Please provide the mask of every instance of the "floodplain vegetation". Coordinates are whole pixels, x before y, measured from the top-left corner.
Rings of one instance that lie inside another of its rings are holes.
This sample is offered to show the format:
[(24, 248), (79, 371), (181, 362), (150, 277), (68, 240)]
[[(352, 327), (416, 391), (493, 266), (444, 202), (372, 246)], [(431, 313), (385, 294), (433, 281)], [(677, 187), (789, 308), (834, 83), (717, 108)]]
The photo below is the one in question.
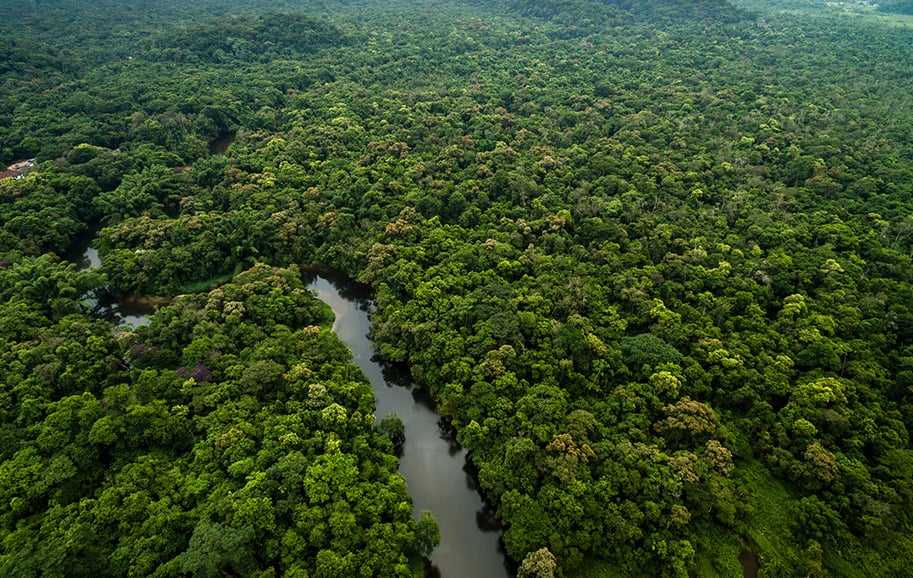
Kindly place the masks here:
[[(773, 1), (488, 0), (133, 2), (22, 2), (15, 18), (0, 22), (0, 162), (37, 159), (21, 178), (0, 179), (0, 569), (6, 576), (414, 576), (438, 539), (432, 515), (415, 518), (390, 437), (375, 424), (372, 391), (330, 329), (332, 313), (304, 288), (299, 266), (330, 266), (375, 289), (374, 339), (384, 359), (407, 365), (417, 383), (433, 394), (477, 468), (479, 484), (504, 527), (504, 548), (522, 576), (904, 576), (913, 565), (913, 35), (904, 3)], [(117, 328), (91, 314), (91, 294), (178, 296), (141, 328)], [(88, 235), (103, 259), (101, 269), (80, 270), (65, 257)]]

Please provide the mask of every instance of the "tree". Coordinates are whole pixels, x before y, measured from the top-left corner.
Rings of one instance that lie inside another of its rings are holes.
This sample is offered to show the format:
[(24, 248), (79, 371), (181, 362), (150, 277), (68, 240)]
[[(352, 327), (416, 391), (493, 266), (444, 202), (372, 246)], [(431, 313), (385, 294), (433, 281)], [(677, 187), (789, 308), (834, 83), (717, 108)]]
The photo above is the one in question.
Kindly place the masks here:
[(394, 413), (386, 414), (377, 427), (378, 432), (388, 438), (392, 443), (397, 454), (402, 452), (403, 445), (406, 440), (405, 427), (401, 419)]
[(175, 561), (182, 572), (201, 578), (223, 576), (229, 573), (247, 574), (254, 568), (253, 556), (250, 551), (250, 543), (253, 538), (253, 531), (248, 528), (231, 528), (204, 519), (197, 525), (190, 539), (188, 549), (177, 557)]
[(717, 429), (717, 417), (714, 411), (707, 405), (698, 401), (685, 397), (677, 402), (663, 407), (663, 411), (667, 417), (657, 423), (655, 427), (657, 431), (673, 441), (699, 440), (706, 439), (713, 435)]
[(535, 551), (530, 552), (526, 555), (521, 564), (518, 571), (518, 578), (555, 578), (559, 575), (557, 561), (555, 557), (547, 548), (543, 547)]
[(414, 548), (420, 556), (429, 557), (435, 548), (440, 542), (441, 537), (439, 529), (432, 512), (426, 510), (422, 510), (419, 519), (416, 523)]

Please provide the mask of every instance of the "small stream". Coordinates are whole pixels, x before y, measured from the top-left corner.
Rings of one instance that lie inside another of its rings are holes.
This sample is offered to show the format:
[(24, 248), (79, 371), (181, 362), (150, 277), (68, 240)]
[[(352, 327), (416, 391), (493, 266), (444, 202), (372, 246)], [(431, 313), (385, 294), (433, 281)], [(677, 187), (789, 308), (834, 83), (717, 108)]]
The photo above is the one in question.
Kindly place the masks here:
[(395, 413), (404, 423), (406, 437), (399, 468), (409, 487), (416, 516), (423, 509), (432, 510), (440, 529), (442, 541), (431, 556), (432, 567), (427, 575), (445, 578), (506, 578), (510, 576), (503, 550), (500, 545), (500, 531), (492, 513), (480, 496), (474, 473), (469, 465), (465, 451), (456, 443), (451, 429), (437, 413), (431, 400), (405, 376), (380, 362), (375, 355), (374, 345), (369, 338), (370, 324), (369, 317), (373, 304), (366, 289), (350, 281), (321, 273), (326, 276), (313, 276), (309, 284), (321, 300), (330, 305), (336, 316), (333, 329), (353, 352), (354, 361), (369, 379), (375, 394), (378, 420), (390, 413)]

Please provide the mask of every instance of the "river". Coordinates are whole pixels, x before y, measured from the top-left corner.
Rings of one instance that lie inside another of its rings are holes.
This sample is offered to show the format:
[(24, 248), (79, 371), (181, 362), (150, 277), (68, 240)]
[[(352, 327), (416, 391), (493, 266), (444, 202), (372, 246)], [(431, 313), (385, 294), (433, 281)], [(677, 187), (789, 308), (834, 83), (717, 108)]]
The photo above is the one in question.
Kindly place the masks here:
[(389, 413), (395, 413), (404, 423), (406, 437), (399, 468), (407, 483), (413, 500), (415, 514), (424, 509), (433, 511), (441, 533), (441, 542), (432, 554), (430, 575), (445, 578), (505, 578), (510, 576), (500, 544), (500, 532), (492, 514), (481, 498), (465, 452), (456, 442), (449, 427), (436, 412), (430, 399), (401, 374), (377, 360), (373, 344), (369, 338), (370, 324), (369, 314), (373, 307), (367, 290), (343, 278), (313, 276), (309, 285), (321, 300), (329, 304), (336, 316), (333, 329), (353, 352), (353, 359), (370, 381), (375, 394), (378, 420)]
[[(480, 496), (475, 476), (468, 462), (466, 453), (455, 440), (452, 430), (435, 411), (433, 402), (405, 376), (377, 359), (369, 336), (372, 301), (366, 288), (339, 276), (307, 274), (309, 286), (335, 313), (333, 329), (353, 353), (353, 360), (369, 380), (376, 399), (376, 415), (379, 419), (393, 412), (404, 422), (406, 438), (398, 468), (408, 484), (416, 518), (421, 510), (432, 510), (441, 532), (441, 542), (430, 557), (431, 565), (427, 570), (427, 576), (443, 578), (507, 578), (511, 576), (500, 541), (500, 531), (492, 513)], [(100, 304), (98, 298), (90, 297), (93, 313), (116, 324), (143, 325), (160, 303), (134, 297)], [(91, 234), (87, 234), (66, 257), (83, 269), (100, 267), (101, 263), (96, 250), (89, 246)]]
[[(165, 298), (128, 295), (116, 300), (99, 296), (94, 293), (84, 298), (90, 307), (92, 315), (106, 320), (116, 325), (130, 325), (134, 327), (148, 323), (148, 317), (160, 306), (167, 304), (171, 300)], [(89, 246), (93, 234), (91, 231), (80, 234), (74, 242), (74, 248), (62, 257), (76, 264), (79, 269), (94, 269), (101, 266), (101, 261), (95, 248)]]

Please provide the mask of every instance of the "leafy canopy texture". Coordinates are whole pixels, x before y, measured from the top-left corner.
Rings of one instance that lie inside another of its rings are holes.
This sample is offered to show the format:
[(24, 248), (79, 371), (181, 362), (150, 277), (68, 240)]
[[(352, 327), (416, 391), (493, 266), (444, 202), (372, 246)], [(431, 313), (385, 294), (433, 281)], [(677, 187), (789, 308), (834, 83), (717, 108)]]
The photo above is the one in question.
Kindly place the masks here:
[[(21, 178), (0, 179), (0, 517), (2, 574), (326, 576), (401, 575), (436, 541), (431, 523), (416, 521), (394, 455), (402, 434), (394, 418), (374, 430), (373, 395), (327, 328), (328, 315), (301, 287), (296, 265), (330, 266), (375, 289), (372, 337), (386, 361), (406, 364), (470, 451), (479, 486), (503, 525), (505, 551), (527, 574), (575, 576), (737, 576), (756, 559), (768, 576), (902, 576), (913, 566), (913, 163), (913, 40), (908, 20), (863, 3), (741, 0), (739, 9), (720, 1), (452, 0), (282, 2), (55, 0), (0, 22), (0, 159), (37, 159)], [(91, 314), (93, 294), (181, 296), (136, 332), (117, 331)], [(90, 236), (104, 266), (81, 272), (63, 258), (76, 235)]]
[[(33, 355), (20, 359), (14, 350), (4, 354), (7, 382), (17, 384), (8, 394), (14, 404), (6, 409), (2, 457), (3, 547), (0, 564), (5, 575), (165, 576), (286, 575), (333, 575), (358, 568), (365, 576), (410, 576), (408, 555), (428, 555), (440, 539), (432, 516), (424, 514), (416, 524), (411, 517), (411, 502), (387, 436), (374, 432), (373, 399), (369, 386), (348, 359), (348, 350), (324, 327), (330, 319), (326, 308), (304, 289), (297, 269), (276, 270), (262, 265), (246, 271), (218, 289), (181, 299), (157, 313), (150, 325), (113, 335), (109, 324), (72, 313), (55, 322), (29, 300), (12, 300), (3, 307), (34, 307), (37, 321), (18, 349), (31, 344)], [(58, 359), (39, 355), (52, 343)], [(2, 272), (4, 280), (22, 273), (16, 268)], [(47, 265), (73, 276), (71, 266)], [(4, 324), (4, 340), (16, 327)]]

